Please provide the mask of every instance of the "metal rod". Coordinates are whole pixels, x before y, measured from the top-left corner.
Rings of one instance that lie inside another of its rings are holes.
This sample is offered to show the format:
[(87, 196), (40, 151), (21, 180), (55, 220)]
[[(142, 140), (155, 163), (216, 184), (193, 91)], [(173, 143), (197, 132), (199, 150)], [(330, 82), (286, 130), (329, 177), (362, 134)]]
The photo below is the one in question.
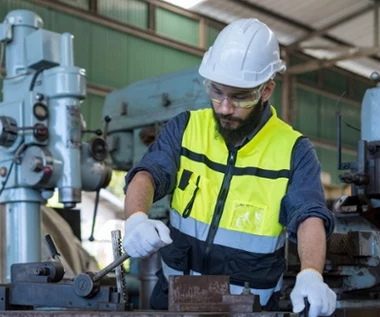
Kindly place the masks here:
[(289, 68), (287, 72), (291, 74), (299, 74), (313, 71), (319, 69), (328, 67), (335, 66), (336, 63), (340, 61), (358, 59), (363, 57), (367, 57), (375, 54), (380, 51), (380, 47), (372, 47), (374, 48), (362, 49), (352, 49), (352, 52), (340, 56), (336, 58), (319, 60), (315, 60), (301, 64), (296, 65)]
[(125, 253), (122, 256), (108, 265), (103, 269), (94, 275), (92, 279), (95, 282), (99, 281), (99, 280), (125, 261), (130, 257), (129, 254)]

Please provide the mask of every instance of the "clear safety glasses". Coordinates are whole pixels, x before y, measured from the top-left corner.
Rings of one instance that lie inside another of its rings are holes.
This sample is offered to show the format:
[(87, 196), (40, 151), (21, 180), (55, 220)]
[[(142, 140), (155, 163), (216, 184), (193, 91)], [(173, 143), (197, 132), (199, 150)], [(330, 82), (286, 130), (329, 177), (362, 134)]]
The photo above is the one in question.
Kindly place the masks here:
[(206, 92), (209, 96), (212, 101), (220, 105), (226, 98), (232, 104), (234, 108), (242, 108), (247, 109), (252, 107), (256, 105), (259, 101), (262, 95), (266, 82), (258, 87), (252, 89), (238, 88), (228, 87), (212, 82), (206, 79), (204, 82)]

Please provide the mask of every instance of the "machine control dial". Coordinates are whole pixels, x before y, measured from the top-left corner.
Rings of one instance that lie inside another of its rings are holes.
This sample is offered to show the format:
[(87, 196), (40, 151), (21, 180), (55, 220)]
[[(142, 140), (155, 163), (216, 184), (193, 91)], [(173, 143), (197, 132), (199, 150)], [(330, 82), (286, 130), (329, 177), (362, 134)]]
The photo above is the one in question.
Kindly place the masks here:
[(17, 125), (16, 120), (10, 117), (4, 116), (0, 116), (0, 146), (9, 147), (13, 144), (17, 137)]
[(23, 180), (30, 186), (44, 185), (48, 182), (53, 173), (53, 158), (49, 151), (46, 148), (34, 146), (31, 146), (25, 150), (24, 156), (21, 165)]

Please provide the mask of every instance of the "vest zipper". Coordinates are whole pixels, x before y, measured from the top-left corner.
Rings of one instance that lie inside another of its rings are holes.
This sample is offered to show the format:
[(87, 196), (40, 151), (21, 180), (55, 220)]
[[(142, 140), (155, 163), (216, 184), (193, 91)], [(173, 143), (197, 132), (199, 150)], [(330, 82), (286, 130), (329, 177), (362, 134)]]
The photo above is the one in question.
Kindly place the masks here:
[(227, 167), (225, 175), (223, 179), (222, 185), (218, 195), (217, 200), (209, 230), (206, 240), (206, 247), (204, 257), (204, 265), (206, 268), (207, 273), (208, 271), (208, 260), (212, 245), (224, 210), (225, 202), (229, 189), (231, 180), (233, 175), (232, 171), (236, 161), (237, 150), (232, 150), (234, 151), (229, 151), (229, 155), (227, 161)]

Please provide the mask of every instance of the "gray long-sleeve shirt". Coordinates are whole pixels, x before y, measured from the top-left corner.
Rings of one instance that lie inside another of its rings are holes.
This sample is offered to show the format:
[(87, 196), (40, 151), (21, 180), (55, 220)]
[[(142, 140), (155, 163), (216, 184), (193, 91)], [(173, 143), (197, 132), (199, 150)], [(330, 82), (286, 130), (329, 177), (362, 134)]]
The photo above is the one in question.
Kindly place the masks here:
[[(323, 187), (320, 178), (320, 173), (321, 167), (314, 148), (310, 141), (306, 138), (302, 138), (295, 146), (293, 153), (292, 168), (292, 174), (289, 181), (288, 190), (281, 203), (279, 222), (287, 228), (289, 239), (294, 242), (297, 242), (297, 233), (298, 225), (304, 220), (309, 217), (317, 217), (324, 220), (327, 236), (329, 237), (333, 231), (335, 222), (332, 212), (327, 209), (325, 201)], [(127, 174), (125, 190), (136, 172), (143, 170), (150, 172), (153, 177), (155, 185), (154, 201), (155, 201), (170, 193), (174, 190), (176, 182), (176, 177), (179, 166), (180, 158), (180, 152), (183, 134), (190, 116), (188, 112), (183, 112), (170, 120), (164, 127), (158, 138), (150, 147), (139, 163), (132, 168)], [(262, 127), (267, 122), (271, 116), (270, 106), (266, 104), (263, 116), (256, 130), (249, 135), (246, 141), (250, 140)]]

